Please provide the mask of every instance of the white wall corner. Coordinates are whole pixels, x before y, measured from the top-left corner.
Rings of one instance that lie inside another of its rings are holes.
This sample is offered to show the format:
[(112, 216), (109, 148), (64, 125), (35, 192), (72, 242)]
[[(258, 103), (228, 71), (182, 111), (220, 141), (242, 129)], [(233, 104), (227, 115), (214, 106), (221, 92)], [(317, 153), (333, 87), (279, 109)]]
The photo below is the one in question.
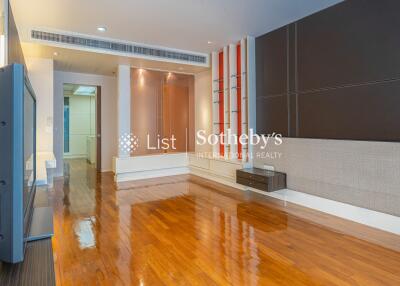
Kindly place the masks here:
[(54, 63), (53, 59), (35, 58), (27, 58), (26, 59), (28, 74), (31, 84), (36, 96), (37, 107), (37, 152), (53, 152), (53, 114), (54, 104), (53, 106), (54, 98)]
[(195, 130), (194, 134), (195, 138), (195, 152), (213, 152), (213, 146), (207, 143), (203, 144), (197, 144), (196, 139), (196, 135), (198, 131), (204, 131), (206, 136), (210, 135), (215, 131), (214, 128), (215, 126), (218, 130), (218, 125), (214, 126), (213, 122), (219, 117), (214, 115), (215, 110), (214, 106), (213, 101), (214, 96), (210, 96), (213, 94), (212, 74), (214, 73), (210, 70), (208, 70), (195, 74), (194, 94), (195, 100), (194, 107), (195, 105)]
[[(229, 120), (230, 130), (232, 135), (237, 135), (238, 127), (237, 122), (238, 124), (238, 113), (237, 98), (238, 94), (237, 85), (237, 51), (236, 44), (230, 44), (229, 47), (229, 85), (228, 83), (229, 91)], [(237, 159), (238, 145), (234, 142), (230, 142), (233, 144), (229, 144), (230, 148), (230, 152), (229, 157), (231, 159)]]
[[(118, 140), (124, 136), (131, 134), (131, 125), (130, 127), (131, 119), (131, 72), (131, 67), (127, 65), (118, 65), (117, 81), (118, 103)], [(130, 155), (130, 152), (118, 146), (118, 157), (126, 157)]]
[[(256, 73), (255, 50), (255, 38), (248, 35), (247, 40), (247, 86), (248, 108), (248, 126), (249, 130), (251, 129), (255, 132), (257, 131), (256, 126)], [(253, 151), (253, 147), (250, 143), (248, 146), (248, 153), (251, 160), (254, 156)]]
[[(224, 134), (225, 134), (229, 133), (227, 131), (230, 127), (230, 122), (228, 121), (229, 117), (230, 110), (229, 101), (229, 96), (230, 92), (229, 87), (229, 46), (225, 46), (223, 49), (223, 81), (224, 107)], [(229, 147), (231, 147), (227, 144), (224, 144), (224, 158), (227, 159), (229, 158)]]
[(4, 66), (8, 64), (8, 13), (9, 1), (7, 0), (0, 0), (0, 67)]

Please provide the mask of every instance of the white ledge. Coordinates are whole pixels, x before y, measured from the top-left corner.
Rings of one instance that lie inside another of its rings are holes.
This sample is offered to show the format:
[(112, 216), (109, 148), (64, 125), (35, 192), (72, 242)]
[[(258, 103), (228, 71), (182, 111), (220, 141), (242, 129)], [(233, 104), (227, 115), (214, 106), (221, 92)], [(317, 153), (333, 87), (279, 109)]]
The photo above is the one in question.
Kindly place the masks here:
[(36, 173), (36, 185), (40, 186), (43, 185), (47, 185), (48, 183), (47, 169), (49, 168), (51, 169), (56, 168), (56, 160), (53, 152), (37, 152), (36, 155), (36, 164), (37, 168)]

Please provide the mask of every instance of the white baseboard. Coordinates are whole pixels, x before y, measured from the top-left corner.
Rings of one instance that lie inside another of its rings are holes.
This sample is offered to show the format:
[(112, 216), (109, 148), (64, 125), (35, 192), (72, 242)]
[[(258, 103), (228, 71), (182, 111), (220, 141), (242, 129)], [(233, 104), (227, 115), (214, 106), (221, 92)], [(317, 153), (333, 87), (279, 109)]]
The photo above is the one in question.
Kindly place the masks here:
[(76, 155), (63, 154), (63, 158), (66, 159), (87, 159), (87, 155), (85, 154), (74, 154)]
[(273, 192), (266, 192), (232, 182), (229, 178), (224, 178), (220, 176), (216, 176), (206, 170), (190, 167), (191, 174), (198, 176), (232, 187), (245, 191), (252, 191), (267, 196), (313, 209), (335, 216), (355, 222), (395, 234), (400, 235), (400, 217), (359, 207), (348, 204), (335, 201), (308, 194), (287, 189), (285, 189)]
[[(176, 175), (185, 174), (191, 174), (223, 184), (232, 187), (245, 191), (249, 190), (267, 196), (320, 211), (328, 214), (352, 221), (378, 229), (400, 235), (400, 217), (355, 206), (311, 195), (304, 193), (286, 189), (273, 192), (265, 192), (252, 188), (237, 184), (234, 176), (229, 172), (218, 172), (219, 169), (211, 169), (208, 162), (198, 162), (197, 167), (190, 163), (190, 167), (186, 166), (177, 166), (173, 168), (166, 168), (155, 170), (140, 170), (124, 172), (115, 175), (115, 180), (118, 182), (143, 179)], [(221, 169), (224, 165), (218, 165)], [(203, 165), (209, 168), (202, 168)]]
[(273, 192), (265, 192), (250, 188), (244, 188), (251, 191), (252, 191), (271, 197), (310, 208), (316, 210), (335, 216), (362, 224), (385, 231), (400, 235), (400, 217), (359, 207), (352, 205), (308, 194), (287, 189), (285, 189)]
[(236, 183), (234, 179), (231, 178), (218, 175), (215, 174), (206, 169), (190, 166), (190, 174), (191, 174), (210, 180), (226, 185), (231, 187), (238, 188), (238, 184)]
[(117, 182), (131, 181), (145, 179), (160, 177), (179, 175), (185, 174), (189, 174), (189, 172), (190, 172), (188, 167), (177, 167), (179, 168), (174, 168), (162, 169), (156, 170), (142, 171), (127, 173), (122, 173), (115, 175), (114, 179)]

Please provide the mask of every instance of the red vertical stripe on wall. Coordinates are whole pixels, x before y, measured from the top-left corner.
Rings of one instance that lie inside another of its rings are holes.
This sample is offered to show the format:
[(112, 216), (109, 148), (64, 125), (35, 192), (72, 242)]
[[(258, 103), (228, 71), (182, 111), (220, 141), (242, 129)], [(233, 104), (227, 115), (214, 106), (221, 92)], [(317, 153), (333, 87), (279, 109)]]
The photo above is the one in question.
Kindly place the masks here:
[[(241, 86), (241, 78), (242, 74), (241, 69), (241, 46), (239, 43), (237, 46), (237, 127), (238, 133), (237, 131), (238, 136), (242, 136), (241, 112), (241, 103), (242, 99)], [(242, 146), (239, 140), (238, 145), (238, 155), (239, 159), (242, 159)]]
[[(224, 134), (224, 73), (223, 66), (224, 68), (223, 57), (223, 52), (219, 52), (219, 83), (218, 87), (219, 99), (219, 128), (220, 134)], [(224, 146), (221, 142), (220, 145), (220, 155), (224, 157)]]

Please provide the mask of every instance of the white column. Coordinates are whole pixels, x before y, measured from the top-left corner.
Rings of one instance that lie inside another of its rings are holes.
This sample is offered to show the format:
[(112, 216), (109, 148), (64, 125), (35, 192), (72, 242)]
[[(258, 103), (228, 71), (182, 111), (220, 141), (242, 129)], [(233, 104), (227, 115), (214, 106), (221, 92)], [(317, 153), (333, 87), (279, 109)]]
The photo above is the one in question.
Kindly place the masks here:
[[(253, 132), (256, 132), (256, 75), (255, 52), (255, 38), (248, 36), (247, 39), (247, 83), (248, 113), (248, 117), (247, 121), (249, 130), (253, 128)], [(250, 143), (248, 147), (248, 152), (249, 156), (253, 156), (253, 147)]]
[(5, 39), (5, 35), (0, 33), (0, 67), (2, 67), (6, 65), (6, 48)]
[(37, 112), (36, 110), (37, 118), (37, 144), (36, 148), (37, 152), (48, 152), (53, 153), (53, 114), (54, 84), (54, 63), (52, 59), (32, 58), (26, 58), (26, 63), (28, 74), (32, 87), (35, 92), (37, 101)]
[[(247, 50), (246, 39), (242, 39), (240, 43), (241, 47), (241, 83), (241, 92), (242, 93), (237, 96), (241, 96), (241, 118), (237, 118), (241, 121), (241, 126), (242, 134), (248, 134), (247, 111), (247, 99), (248, 101), (247, 94)], [(245, 162), (247, 161), (247, 148), (248, 148), (247, 144), (243, 144), (242, 147), (242, 161)]]
[(130, 135), (131, 131), (130, 124), (131, 118), (130, 114), (131, 110), (131, 88), (130, 84), (131, 78), (130, 73), (131, 67), (127, 65), (119, 65), (117, 75), (118, 101), (118, 140), (119, 144), (118, 155), (120, 157), (126, 157), (130, 156), (129, 148), (124, 148), (121, 144), (121, 140), (125, 140)]
[(4, 66), (8, 64), (8, 13), (9, 1), (7, 0), (0, 0), (0, 67)]
[[(220, 132), (219, 127), (220, 120), (219, 119), (219, 65), (218, 52), (213, 52), (212, 55), (212, 121), (213, 127), (212, 125), (213, 134), (219, 135)], [(215, 144), (214, 146), (213, 144), (213, 154), (219, 154), (219, 144)]]
[[(228, 54), (229, 50), (227, 45), (223, 50), (223, 55), (224, 77), (224, 86), (223, 84), (224, 92), (224, 132), (225, 136), (227, 135), (227, 131), (230, 127), (229, 115), (230, 111), (229, 104), (229, 58)], [(228, 143), (227, 145), (225, 141), (224, 152), (224, 158), (227, 159), (229, 158), (229, 148)]]
[[(232, 140), (236, 134), (237, 135), (238, 128), (237, 127), (238, 118), (237, 95), (237, 49), (235, 44), (229, 44), (229, 82), (230, 104), (230, 129), (232, 136)], [(237, 159), (237, 153), (238, 149), (237, 142), (232, 141), (230, 144), (230, 159)]]

